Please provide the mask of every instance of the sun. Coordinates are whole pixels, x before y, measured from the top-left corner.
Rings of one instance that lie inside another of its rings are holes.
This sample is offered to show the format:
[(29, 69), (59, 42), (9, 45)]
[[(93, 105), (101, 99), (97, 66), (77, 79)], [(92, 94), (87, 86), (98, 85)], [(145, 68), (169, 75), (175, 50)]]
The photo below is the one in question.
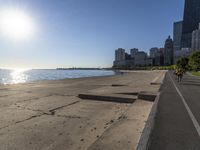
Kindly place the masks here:
[(23, 11), (22, 10), (14, 9), (10, 9), (6, 10), (0, 11), (0, 32), (4, 34), (6, 36), (10, 38), (17, 39), (25, 39), (30, 38), (33, 34), (35, 30), (34, 22), (32, 18)]

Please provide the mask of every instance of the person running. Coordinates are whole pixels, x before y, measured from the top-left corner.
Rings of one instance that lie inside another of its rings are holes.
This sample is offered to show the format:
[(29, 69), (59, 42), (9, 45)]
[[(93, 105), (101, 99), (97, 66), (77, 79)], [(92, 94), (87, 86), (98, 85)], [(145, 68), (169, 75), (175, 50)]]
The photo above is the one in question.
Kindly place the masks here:
[(178, 82), (181, 82), (183, 77), (184, 71), (183, 69), (179, 68), (178, 70), (177, 68), (176, 74), (178, 78)]

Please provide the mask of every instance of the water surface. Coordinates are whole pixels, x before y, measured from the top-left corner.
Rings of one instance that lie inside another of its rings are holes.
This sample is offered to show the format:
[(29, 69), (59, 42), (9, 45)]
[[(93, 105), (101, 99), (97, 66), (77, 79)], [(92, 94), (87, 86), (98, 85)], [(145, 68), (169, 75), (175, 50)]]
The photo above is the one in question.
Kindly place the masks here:
[(49, 69), (51, 70), (45, 69), (38, 69), (26, 70), (20, 69), (12, 70), (4, 69), (0, 69), (0, 84), (10, 84), (25, 83), (38, 81), (49, 80), (56, 80), (70, 78), (80, 78), (85, 77), (104, 76), (108, 76), (115, 75), (115, 72), (110, 70), (59, 70)]

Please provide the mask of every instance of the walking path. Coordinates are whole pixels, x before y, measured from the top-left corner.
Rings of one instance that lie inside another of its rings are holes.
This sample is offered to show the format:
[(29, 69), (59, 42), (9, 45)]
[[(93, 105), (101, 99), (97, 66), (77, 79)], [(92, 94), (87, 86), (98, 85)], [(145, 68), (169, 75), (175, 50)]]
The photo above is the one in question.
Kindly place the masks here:
[(158, 110), (157, 115), (155, 119), (155, 125), (149, 143), (149, 150), (200, 150), (200, 125), (199, 127), (200, 121), (200, 80), (198, 77), (192, 76), (188, 74), (185, 75), (182, 82), (178, 83), (175, 77), (172, 72), (168, 72), (164, 81), (164, 83), (161, 89), (161, 94), (160, 99), (158, 105)]

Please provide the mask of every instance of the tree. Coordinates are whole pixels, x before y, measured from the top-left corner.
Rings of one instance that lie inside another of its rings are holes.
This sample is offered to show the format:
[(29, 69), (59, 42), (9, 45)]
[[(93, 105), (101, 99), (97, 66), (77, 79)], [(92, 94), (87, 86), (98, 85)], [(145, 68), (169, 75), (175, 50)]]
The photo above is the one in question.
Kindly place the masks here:
[(187, 70), (188, 69), (189, 59), (190, 58), (184, 57), (182, 58), (180, 58), (177, 62), (177, 67), (180, 68)]
[(193, 53), (189, 58), (189, 64), (191, 68), (191, 69), (196, 71), (200, 70), (200, 51)]

